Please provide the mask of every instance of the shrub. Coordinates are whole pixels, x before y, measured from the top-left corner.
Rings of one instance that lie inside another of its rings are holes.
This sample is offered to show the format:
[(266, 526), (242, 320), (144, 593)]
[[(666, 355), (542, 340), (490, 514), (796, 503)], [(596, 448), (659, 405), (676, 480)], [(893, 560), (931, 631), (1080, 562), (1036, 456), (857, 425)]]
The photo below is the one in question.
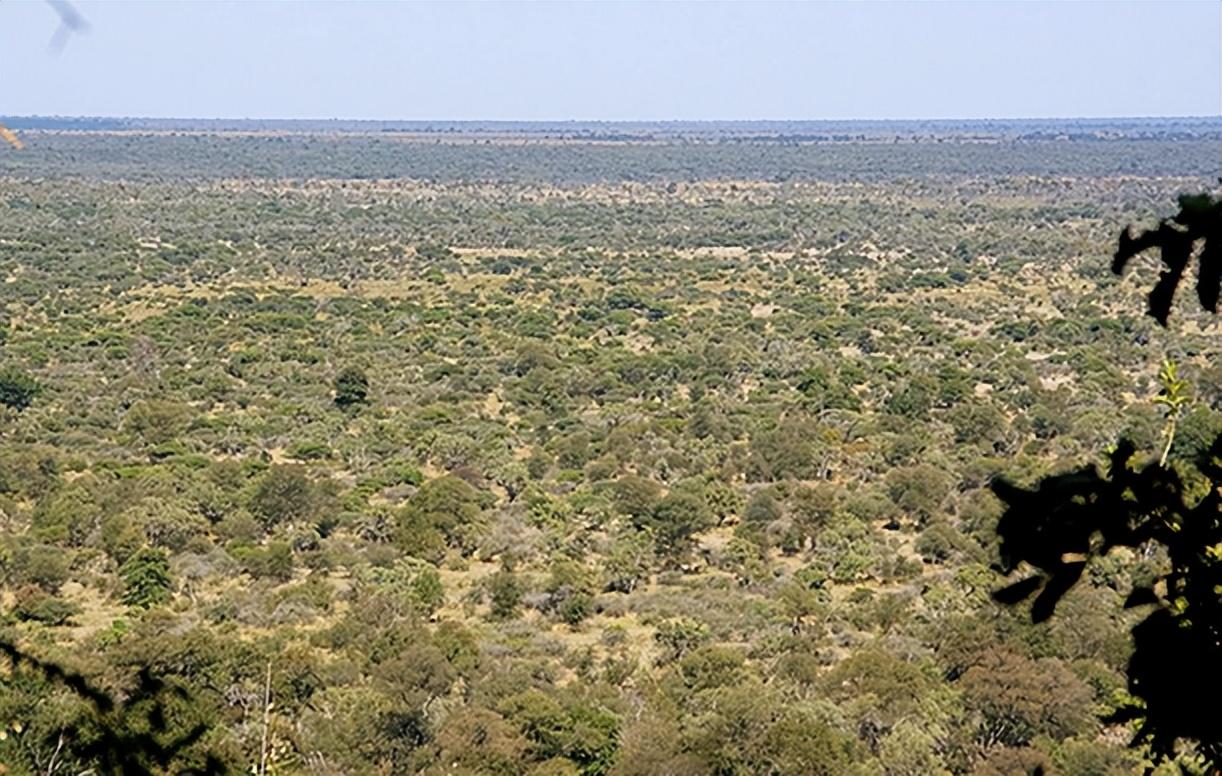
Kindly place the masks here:
[(69, 624), (71, 619), (82, 612), (82, 608), (76, 604), (50, 594), (35, 586), (28, 586), (18, 590), (15, 595), (15, 602), (11, 613), (22, 621), (34, 621), (53, 626)]
[(164, 551), (150, 548), (143, 548), (135, 553), (120, 569), (120, 575), (123, 582), (123, 603), (129, 606), (147, 609), (164, 603), (171, 598), (172, 582), (168, 557)]
[(511, 571), (503, 569), (490, 577), (488, 583), (488, 591), (490, 599), (492, 617), (499, 620), (516, 619), (523, 595), (523, 591), (516, 575)]
[(358, 368), (350, 366), (342, 370), (336, 377), (334, 383), (334, 403), (343, 411), (350, 412), (369, 402), (368, 398), (370, 383), (365, 373)]
[(14, 366), (9, 366), (0, 371), (0, 404), (19, 412), (29, 407), (42, 390), (38, 382), (28, 374)]
[(316, 487), (308, 478), (303, 467), (294, 465), (279, 465), (271, 467), (260, 482), (251, 498), (250, 509), (267, 531), (282, 523), (310, 522), (317, 517), (320, 505), (320, 494), (316, 491)]

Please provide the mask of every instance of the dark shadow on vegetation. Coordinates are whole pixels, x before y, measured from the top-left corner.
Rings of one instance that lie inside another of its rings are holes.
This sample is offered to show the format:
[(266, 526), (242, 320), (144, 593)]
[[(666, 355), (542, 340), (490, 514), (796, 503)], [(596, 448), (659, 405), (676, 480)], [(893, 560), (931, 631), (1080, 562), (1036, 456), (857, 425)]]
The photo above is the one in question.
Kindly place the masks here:
[[(73, 757), (92, 766), (90, 772), (142, 776), (162, 772), (208, 732), (208, 727), (202, 723), (177, 736), (168, 736), (171, 702), (190, 703), (189, 693), (183, 688), (169, 685), (144, 668), (138, 672), (134, 686), (119, 700), (93, 686), (82, 674), (37, 657), (23, 650), (11, 641), (0, 639), (0, 652), (15, 671), (27, 670), (42, 676), (48, 683), (66, 688), (88, 704), (90, 712), (83, 721), (66, 725), (55, 733), (55, 738), (69, 742), (68, 750)], [(175, 772), (197, 774), (220, 774), (228, 772), (220, 760), (208, 754), (200, 768), (175, 768)], [(55, 740), (47, 742), (51, 748), (59, 748)]]
[[(1053, 616), (1058, 602), (1079, 581), (1089, 562), (1120, 546), (1151, 555), (1161, 547), (1167, 556), (1166, 572), (1131, 590), (1125, 607), (1154, 607), (1147, 617), (1132, 628), (1133, 652), (1127, 669), (1131, 701), (1109, 717), (1109, 721), (1138, 723), (1132, 746), (1147, 746), (1156, 759), (1172, 759), (1187, 746), (1208, 772), (1222, 764), (1222, 718), (1214, 705), (1222, 690), (1222, 443), (1220, 436), (1198, 460), (1173, 468), (1154, 462), (1137, 467), (1134, 446), (1124, 439), (1114, 448), (1106, 473), (1093, 466), (1046, 478), (1028, 490), (999, 479), (991, 487), (1007, 507), (996, 528), (1001, 539), (999, 571), (1008, 575), (1027, 565), (1038, 571), (993, 593), (996, 601), (1013, 606), (1033, 598), (1031, 605), (1032, 620), (1039, 623)], [(1149, 313), (1165, 327), (1174, 295), (1195, 252), (1198, 259), (1197, 297), (1203, 308), (1216, 312), (1222, 278), (1222, 202), (1207, 194), (1180, 197), (1180, 213), (1135, 236), (1129, 228), (1121, 234), (1112, 269), (1119, 274), (1134, 255), (1158, 247), (1165, 267), (1149, 296)]]

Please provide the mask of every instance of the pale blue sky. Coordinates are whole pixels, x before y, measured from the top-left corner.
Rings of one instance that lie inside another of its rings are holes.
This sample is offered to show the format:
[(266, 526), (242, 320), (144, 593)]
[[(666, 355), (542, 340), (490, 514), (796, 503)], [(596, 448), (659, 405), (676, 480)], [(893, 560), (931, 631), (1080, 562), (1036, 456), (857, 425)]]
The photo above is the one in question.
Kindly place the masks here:
[(92, 28), (55, 54), (47, 46), (59, 21), (50, 6), (38, 0), (0, 1), (0, 114), (263, 118), (480, 119), (561, 120), (932, 118), (1214, 115), (1222, 113), (1222, 1), (1142, 2), (706, 2), (436, 3), (414, 2), (77, 2)]

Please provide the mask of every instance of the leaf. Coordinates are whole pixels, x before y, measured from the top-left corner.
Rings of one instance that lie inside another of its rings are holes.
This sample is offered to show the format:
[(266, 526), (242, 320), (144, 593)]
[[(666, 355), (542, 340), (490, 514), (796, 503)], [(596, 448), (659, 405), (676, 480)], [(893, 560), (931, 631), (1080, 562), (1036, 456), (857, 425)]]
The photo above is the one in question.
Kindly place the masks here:
[(1199, 269), (1198, 280), (1196, 289), (1199, 301), (1204, 309), (1216, 313), (1222, 282), (1222, 237), (1215, 233), (1206, 238), (1199, 256)]
[(1113, 257), (1112, 270), (1117, 275), (1121, 274), (1128, 262), (1135, 256), (1157, 245), (1158, 234), (1156, 230), (1147, 230), (1134, 237), (1132, 227), (1128, 226), (1122, 231), (1119, 237), (1117, 250)]
[(1037, 624), (1048, 620), (1055, 611), (1056, 606), (1060, 600), (1079, 579), (1086, 565), (1084, 561), (1064, 564), (1052, 577), (1032, 605), (1032, 621)]
[(1043, 583), (1043, 576), (1035, 575), (995, 591), (990, 595), (994, 600), (1005, 605), (1011, 605), (1019, 603), (1027, 599), (1039, 589)]
[(1103, 721), (1108, 724), (1126, 724), (1143, 718), (1145, 714), (1144, 710), (1141, 706), (1133, 704), (1122, 706), (1110, 714), (1103, 717)]
[(1159, 228), (1159, 244), (1161, 248), (1162, 259), (1167, 268), (1160, 274), (1159, 279), (1149, 295), (1149, 312), (1161, 325), (1166, 326), (1175, 292), (1181, 280), (1192, 251), (1192, 237), (1165, 224)]
[(1133, 608), (1139, 606), (1159, 603), (1158, 598), (1151, 587), (1138, 587), (1133, 590), (1126, 599), (1124, 603), (1124, 608)]
[(1158, 247), (1165, 267), (1149, 296), (1149, 312), (1162, 325), (1166, 326), (1175, 292), (1182, 279), (1195, 245), (1199, 242), (1202, 246), (1196, 289), (1198, 299), (1203, 308), (1216, 313), (1222, 286), (1222, 201), (1205, 192), (1197, 195), (1184, 195), (1179, 198), (1180, 211), (1172, 218), (1161, 221), (1157, 228), (1135, 234), (1131, 226), (1120, 233), (1112, 263), (1112, 272), (1120, 275), (1131, 259), (1142, 252)]

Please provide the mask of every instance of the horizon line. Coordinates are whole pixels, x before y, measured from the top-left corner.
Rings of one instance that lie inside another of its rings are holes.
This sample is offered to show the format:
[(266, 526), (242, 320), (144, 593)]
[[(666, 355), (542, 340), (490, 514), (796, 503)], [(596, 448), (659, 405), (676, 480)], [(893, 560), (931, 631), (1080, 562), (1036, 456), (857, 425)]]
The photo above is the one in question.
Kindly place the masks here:
[(0, 114), (5, 119), (143, 120), (149, 121), (239, 121), (409, 123), (431, 123), (578, 124), (695, 124), (814, 123), (964, 122), (1026, 121), (1128, 121), (1175, 120), (1222, 121), (1222, 114), (1073, 115), (1012, 116), (908, 116), (877, 118), (844, 117), (820, 118), (528, 118), (392, 118), (293, 116), (259, 117), (241, 116), (184, 116), (117, 114), (17, 114)]

